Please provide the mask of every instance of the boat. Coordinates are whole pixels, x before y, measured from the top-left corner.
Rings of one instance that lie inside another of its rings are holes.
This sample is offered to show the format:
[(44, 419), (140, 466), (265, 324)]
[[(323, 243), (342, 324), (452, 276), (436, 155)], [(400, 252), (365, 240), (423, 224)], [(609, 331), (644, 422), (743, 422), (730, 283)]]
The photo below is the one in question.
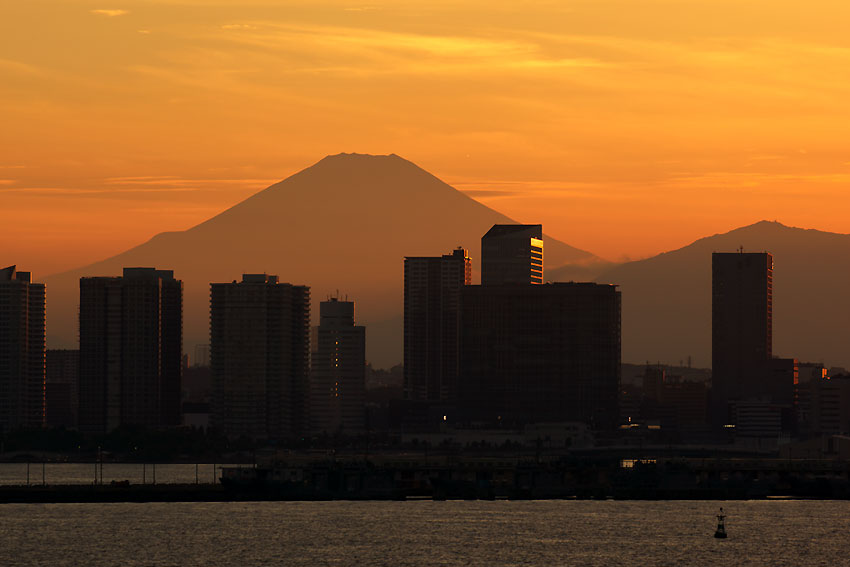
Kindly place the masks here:
[(723, 539), (727, 538), (727, 535), (725, 527), (725, 517), (722, 506), (717, 517), (717, 527), (715, 532), (714, 537), (719, 539)]

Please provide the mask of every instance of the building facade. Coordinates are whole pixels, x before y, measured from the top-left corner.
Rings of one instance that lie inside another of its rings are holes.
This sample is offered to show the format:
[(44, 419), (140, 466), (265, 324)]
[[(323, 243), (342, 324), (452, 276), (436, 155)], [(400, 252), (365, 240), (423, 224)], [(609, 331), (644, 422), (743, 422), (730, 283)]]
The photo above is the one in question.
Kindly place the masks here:
[(38, 283), (32, 283), (30, 272), (19, 272), (14, 265), (0, 270), (0, 432), (18, 428), (33, 428), (42, 427), (44, 423), (45, 347), (45, 285)]
[(735, 253), (712, 253), (712, 389), (711, 418), (715, 426), (727, 425), (733, 418), (730, 404), (738, 400), (762, 398), (767, 394), (766, 387), (769, 363), (772, 357), (772, 310), (773, 256), (768, 253)]
[(587, 283), (554, 283), (542, 285), (522, 285), (466, 286), (461, 293), (461, 311), (459, 404), (460, 420), (464, 422), (515, 426), (543, 422), (583, 422), (597, 429), (612, 429), (618, 424), (618, 393), (620, 374), (621, 295), (616, 286)]
[(262, 274), (244, 274), (241, 282), (211, 284), (210, 354), (212, 379), (211, 424), (229, 436), (245, 436), (256, 439), (288, 439), (307, 430), (308, 424), (308, 390), (310, 343), (310, 288), (278, 282), (277, 276)]
[(463, 287), (471, 284), (471, 261), (466, 250), (459, 247), (450, 254), (436, 257), (406, 257), (404, 261), (404, 394), (406, 399), (417, 402), (435, 402), (452, 403), (456, 398), (456, 388), (458, 368), (459, 314), (460, 291)]
[(181, 424), (180, 408), (182, 361), (182, 281), (174, 278), (173, 271), (150, 268), (124, 268), (122, 277), (88, 277), (80, 279), (80, 309), (79, 320), (80, 348), (78, 421), (80, 430), (89, 433), (106, 433), (121, 425), (132, 425), (153, 428), (173, 427)]
[(47, 427), (56, 427), (75, 428), (77, 424), (77, 414), (79, 403), (78, 391), (79, 385), (79, 350), (46, 350), (45, 417)]
[(366, 342), (366, 328), (355, 324), (355, 307), (353, 302), (331, 298), (320, 303), (320, 323), (316, 330), (316, 340), (312, 355), (310, 386), (310, 410), (311, 430), (316, 432), (356, 434), (366, 430), (365, 398)]
[(496, 224), (481, 238), (481, 285), (520, 284), (543, 284), (543, 244), (542, 225), (502, 225)]

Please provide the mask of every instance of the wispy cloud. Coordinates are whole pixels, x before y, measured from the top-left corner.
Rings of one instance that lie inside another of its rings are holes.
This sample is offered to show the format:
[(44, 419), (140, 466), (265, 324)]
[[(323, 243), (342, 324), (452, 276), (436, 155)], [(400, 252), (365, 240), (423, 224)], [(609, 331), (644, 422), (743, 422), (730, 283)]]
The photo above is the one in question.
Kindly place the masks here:
[(112, 17), (116, 17), (125, 15), (129, 13), (127, 10), (119, 9), (93, 9), (89, 12), (98, 16)]
[(18, 61), (4, 59), (0, 58), (0, 71), (7, 71), (29, 75), (39, 75), (43, 72), (38, 68), (32, 65)]
[(275, 179), (190, 179), (173, 176), (133, 176), (129, 177), (118, 177), (108, 178), (103, 181), (107, 184), (114, 185), (127, 185), (171, 187), (204, 186), (205, 190), (215, 186), (228, 187), (249, 185), (254, 186), (266, 184), (267, 186), (279, 180)]
[(221, 29), (226, 30), (255, 30), (259, 28), (255, 25), (249, 24), (245, 24), (237, 23), (235, 24), (225, 24), (221, 26)]

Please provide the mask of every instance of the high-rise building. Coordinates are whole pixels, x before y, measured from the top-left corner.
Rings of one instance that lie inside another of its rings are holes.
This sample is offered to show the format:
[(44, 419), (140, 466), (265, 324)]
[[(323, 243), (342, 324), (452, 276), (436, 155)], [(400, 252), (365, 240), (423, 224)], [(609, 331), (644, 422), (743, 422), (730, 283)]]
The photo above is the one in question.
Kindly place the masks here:
[(81, 432), (106, 433), (121, 425), (135, 425), (153, 428), (177, 426), (181, 423), (180, 404), (182, 361), (182, 281), (174, 278), (173, 271), (150, 268), (124, 268), (122, 277), (85, 277), (80, 279), (80, 306), (79, 325), (80, 339), (79, 406), (78, 421)]
[(47, 426), (73, 428), (77, 426), (77, 414), (79, 403), (78, 395), (79, 381), (79, 350), (46, 350), (46, 359), (45, 412)]
[(504, 225), (496, 224), (481, 238), (481, 285), (517, 284), (543, 284), (543, 244), (542, 225)]
[(320, 323), (316, 330), (316, 342), (312, 357), (310, 385), (310, 410), (311, 430), (333, 434), (337, 432), (356, 433), (364, 431), (366, 427), (365, 410), (365, 360), (366, 327), (355, 325), (354, 302), (331, 298), (320, 303)]
[(772, 357), (772, 293), (773, 259), (770, 253), (712, 253), (712, 420), (715, 426), (730, 423), (733, 417), (730, 404), (737, 400), (763, 398), (768, 394), (769, 364)]
[(800, 402), (797, 417), (799, 424), (799, 434), (804, 438), (822, 435), (847, 435), (850, 431), (850, 377), (844, 376), (829, 378), (824, 375), (804, 382), (799, 387), (799, 394)]
[(598, 429), (612, 429), (618, 424), (618, 392), (620, 377), (621, 295), (616, 286), (590, 283), (554, 283), (542, 285), (526, 285), (465, 286), (461, 293), (460, 367), (458, 410), (462, 421), (513, 426), (537, 422), (582, 421)]
[(232, 436), (244, 435), (256, 439), (279, 439), (292, 437), (305, 431), (308, 425), (308, 392), (310, 333), (310, 288), (278, 282), (278, 276), (262, 274), (244, 274), (240, 283), (211, 283), (211, 300), (210, 351), (212, 378), (211, 425)]
[(14, 265), (0, 270), (0, 432), (22, 427), (41, 427), (44, 423), (45, 346), (45, 285), (31, 282), (31, 272), (19, 272)]
[(456, 397), (456, 385), (458, 368), (459, 304), (460, 290), (471, 283), (471, 262), (467, 251), (459, 247), (450, 254), (434, 257), (406, 257), (404, 261), (404, 393), (406, 399), (418, 402), (453, 402)]

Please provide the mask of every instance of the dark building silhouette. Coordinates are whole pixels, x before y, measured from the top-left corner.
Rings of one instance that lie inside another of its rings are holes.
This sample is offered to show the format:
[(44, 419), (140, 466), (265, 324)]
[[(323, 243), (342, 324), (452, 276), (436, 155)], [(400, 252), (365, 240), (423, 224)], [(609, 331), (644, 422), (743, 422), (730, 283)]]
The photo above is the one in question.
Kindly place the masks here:
[(45, 414), (47, 427), (56, 427), (75, 428), (77, 424), (77, 414), (79, 403), (78, 391), (79, 387), (79, 350), (46, 350)]
[(30, 428), (44, 426), (45, 347), (45, 285), (31, 282), (31, 272), (19, 272), (14, 265), (0, 270), (0, 432), (22, 427)]
[(850, 376), (843, 375), (834, 377), (827, 377), (824, 372), (821, 376), (813, 378), (799, 385), (799, 402), (798, 421), (799, 433), (802, 438), (808, 438), (825, 435), (845, 435), (850, 434)]
[(182, 281), (175, 279), (171, 270), (158, 270), (154, 268), (124, 268), (122, 277), (88, 277), (80, 279), (80, 305), (79, 324), (80, 340), (79, 409), (78, 420), (80, 430), (89, 433), (105, 433), (121, 425), (135, 425), (153, 428), (177, 426), (181, 424), (180, 407), (182, 356)]
[(543, 244), (542, 225), (506, 225), (496, 224), (481, 238), (481, 285), (490, 285), (526, 283), (537, 284), (543, 283)]
[(353, 302), (331, 298), (320, 303), (320, 324), (315, 330), (315, 343), (312, 356), (310, 387), (310, 418), (312, 431), (332, 433), (338, 432), (353, 433), (363, 432), (366, 428), (365, 384), (366, 362), (365, 356), (366, 342), (366, 327), (355, 325), (355, 307)]
[(459, 312), (460, 290), (471, 283), (471, 261), (466, 249), (458, 248), (450, 254), (434, 257), (406, 257), (404, 261), (404, 394), (406, 399), (416, 402), (437, 402), (450, 403), (455, 400), (458, 368)]
[(256, 439), (275, 439), (288, 438), (305, 431), (308, 425), (308, 394), (310, 331), (310, 288), (278, 282), (278, 276), (262, 274), (244, 274), (240, 283), (211, 283), (211, 301), (210, 350), (212, 377), (211, 425), (232, 436), (244, 435)]
[(770, 361), (772, 357), (772, 291), (773, 259), (770, 253), (736, 253), (712, 253), (712, 397), (711, 410), (713, 425), (718, 426), (733, 422), (732, 406), (736, 400), (762, 398), (770, 393), (768, 382)]
[(618, 420), (618, 391), (620, 379), (620, 353), (621, 295), (616, 286), (587, 283), (553, 283), (542, 285), (525, 285), (465, 286), (461, 293), (461, 310), (459, 408), (462, 421), (515, 426), (535, 422), (583, 421), (598, 429), (616, 428)]

